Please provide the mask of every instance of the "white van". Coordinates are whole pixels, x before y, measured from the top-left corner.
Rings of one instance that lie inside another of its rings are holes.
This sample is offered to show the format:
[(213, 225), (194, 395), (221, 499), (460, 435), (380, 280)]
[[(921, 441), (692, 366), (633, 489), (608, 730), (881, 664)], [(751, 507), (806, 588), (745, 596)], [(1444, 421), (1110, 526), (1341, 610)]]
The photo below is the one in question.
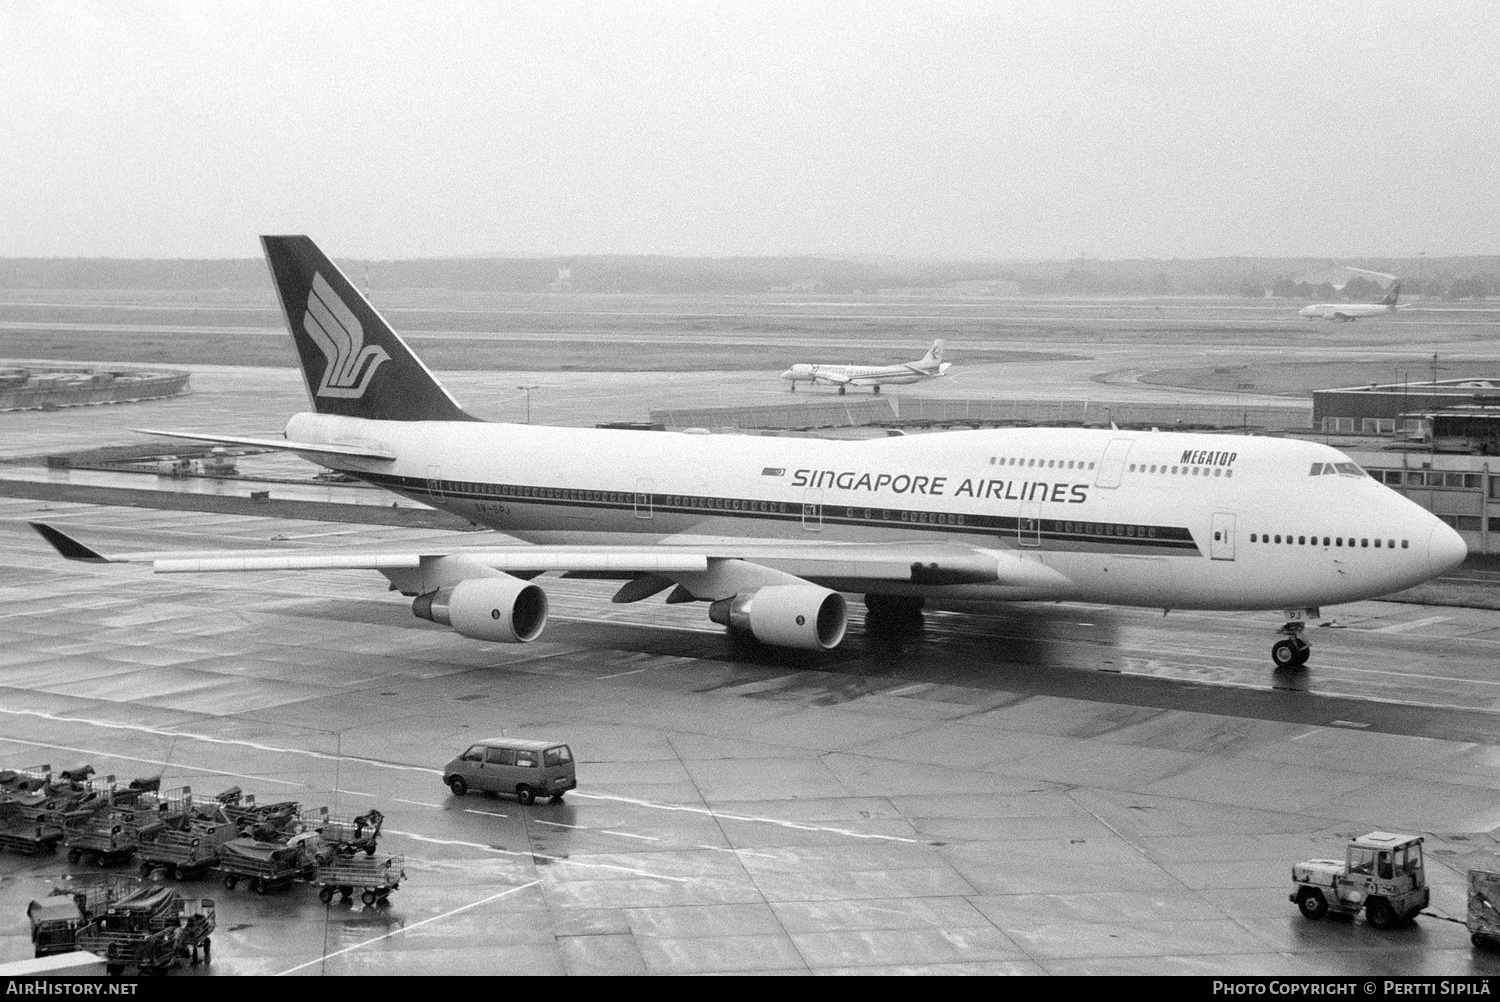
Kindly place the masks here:
[(490, 738), (476, 743), (444, 767), (443, 780), (455, 796), (462, 796), (471, 790), (515, 795), (522, 804), (530, 804), (538, 797), (550, 797), (553, 803), (561, 802), (564, 793), (577, 786), (573, 756), (568, 745), (557, 742), (510, 738)]

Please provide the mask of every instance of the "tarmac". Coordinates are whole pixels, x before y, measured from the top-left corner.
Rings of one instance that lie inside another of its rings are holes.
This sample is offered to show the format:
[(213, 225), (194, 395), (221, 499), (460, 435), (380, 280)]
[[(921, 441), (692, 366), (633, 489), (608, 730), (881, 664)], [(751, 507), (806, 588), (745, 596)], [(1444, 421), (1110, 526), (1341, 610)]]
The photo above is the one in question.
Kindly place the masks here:
[[(1395, 975), (1500, 974), (1500, 956), (1472, 946), (1463, 924), (1466, 869), (1495, 863), (1500, 811), (1500, 620), (1494, 612), (1369, 601), (1328, 610), (1307, 670), (1281, 674), (1269, 662), (1276, 615), (1177, 613), (1070, 604), (1016, 606), (989, 614), (932, 613), (916, 636), (867, 635), (855, 601), (849, 640), (827, 655), (737, 647), (696, 606), (610, 605), (611, 584), (545, 577), (553, 621), (532, 645), (483, 645), (416, 618), (378, 575), (349, 572), (153, 576), (145, 567), (64, 563), (24, 523), (46, 519), (102, 550), (415, 543), (451, 529), (358, 520), (360, 501), (287, 485), (234, 484), (206, 511), (154, 477), (99, 481), (24, 465), (0, 466), (0, 765), (77, 764), (208, 794), (227, 787), (348, 815), (376, 807), (387, 816), (379, 852), (403, 855), (407, 877), (387, 907), (322, 903), (302, 884), (260, 896), (206, 878), (179, 885), (218, 904), (212, 963), (174, 974), (878, 974), (882, 973)], [(290, 370), (195, 371), (190, 398), (5, 419), (4, 459), (124, 441), (123, 426), (267, 433), (304, 402)], [(1340, 855), (1348, 837), (1378, 828), (1424, 835), (1433, 906), (1414, 925), (1380, 933), (1363, 922), (1307, 922), (1287, 899), (1294, 861)], [(579, 788), (558, 805), (450, 794), (439, 780), (443, 763), (477, 738), (497, 734), (564, 739), (577, 753)], [(0, 855), (0, 962), (31, 956), (26, 902), (99, 871), (53, 856)], [(442, 374), (458, 398), (488, 416), (519, 419), (511, 375)], [(664, 385), (643, 376), (566, 375), (576, 407)], [(709, 397), (715, 382), (698, 373), (667, 383)], [(639, 404), (595, 408), (599, 420), (640, 419)], [(259, 486), (286, 506), (270, 511), (248, 497)], [(538, 421), (558, 417), (535, 391)]]

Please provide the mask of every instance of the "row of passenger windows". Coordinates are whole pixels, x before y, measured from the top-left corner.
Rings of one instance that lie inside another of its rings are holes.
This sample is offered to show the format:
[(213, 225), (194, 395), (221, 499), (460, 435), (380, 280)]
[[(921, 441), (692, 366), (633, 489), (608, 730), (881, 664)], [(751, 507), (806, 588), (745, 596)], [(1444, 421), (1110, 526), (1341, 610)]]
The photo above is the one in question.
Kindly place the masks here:
[(1091, 470), (1095, 468), (1095, 463), (1091, 461), (1010, 457), (990, 457), (990, 465), (1064, 469)]
[[(1318, 536), (1299, 536), (1275, 534), (1250, 533), (1250, 542), (1302, 545), (1320, 545)], [(1325, 547), (1332, 545), (1338, 547), (1345, 546), (1367, 548), (1371, 546), (1372, 542), (1371, 538), (1333, 537), (1322, 536), (1321, 545)], [(1382, 548), (1383, 542), (1385, 548), (1396, 549), (1397, 541), (1393, 539), (1382, 540), (1376, 537), (1373, 541), (1374, 548)], [(1409, 548), (1409, 541), (1403, 538), (1399, 543), (1402, 549)]]
[(1214, 477), (1223, 476), (1227, 478), (1233, 476), (1233, 470), (1216, 467), (1182, 466), (1169, 466), (1162, 464), (1129, 464), (1129, 471), (1154, 474), (1187, 475), (1196, 475), (1210, 476), (1210, 468)]

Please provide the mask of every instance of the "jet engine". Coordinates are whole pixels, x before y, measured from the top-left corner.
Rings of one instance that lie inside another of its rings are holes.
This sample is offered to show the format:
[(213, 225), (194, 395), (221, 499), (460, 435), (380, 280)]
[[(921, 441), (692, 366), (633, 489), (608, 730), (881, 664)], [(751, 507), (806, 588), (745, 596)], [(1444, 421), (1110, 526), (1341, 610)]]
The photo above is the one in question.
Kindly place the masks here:
[(769, 585), (712, 603), (709, 618), (719, 624), (750, 633), (758, 640), (769, 645), (814, 650), (832, 649), (842, 641), (847, 626), (846, 603), (841, 594), (815, 585)]
[(464, 579), (451, 588), (444, 588), (418, 596), (413, 602), (412, 609), (417, 617), (448, 626), (461, 635), (474, 639), (505, 643), (526, 643), (538, 637), (546, 624), (548, 603), (545, 592), (538, 586), (507, 575)]

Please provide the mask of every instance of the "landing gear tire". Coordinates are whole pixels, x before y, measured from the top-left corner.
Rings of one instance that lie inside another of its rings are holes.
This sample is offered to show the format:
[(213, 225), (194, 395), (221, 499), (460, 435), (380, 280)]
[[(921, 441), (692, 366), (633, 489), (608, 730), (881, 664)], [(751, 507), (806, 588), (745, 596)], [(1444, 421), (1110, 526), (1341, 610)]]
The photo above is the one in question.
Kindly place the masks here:
[(1366, 918), (1369, 925), (1378, 930), (1387, 930), (1393, 928), (1396, 924), (1396, 914), (1390, 904), (1383, 899), (1376, 899), (1369, 902), (1366, 907)]
[(1278, 668), (1299, 667), (1306, 664), (1310, 656), (1310, 645), (1296, 637), (1279, 641), (1272, 646), (1272, 658)]
[(1309, 920), (1314, 921), (1322, 919), (1328, 912), (1328, 906), (1326, 900), (1321, 893), (1309, 892), (1302, 895), (1298, 901), (1298, 906), (1303, 916)]
[(374, 905), (377, 899), (377, 894), (372, 890), (365, 890), (361, 896), (361, 900), (364, 905), (369, 906)]
[(330, 903), (335, 893), (333, 887), (326, 886), (320, 889), (318, 896), (320, 901), (326, 905)]
[(879, 385), (873, 386), (873, 395), (879, 395), (881, 391)]
[(843, 386), (838, 386), (838, 395), (845, 395), (847, 389)]

